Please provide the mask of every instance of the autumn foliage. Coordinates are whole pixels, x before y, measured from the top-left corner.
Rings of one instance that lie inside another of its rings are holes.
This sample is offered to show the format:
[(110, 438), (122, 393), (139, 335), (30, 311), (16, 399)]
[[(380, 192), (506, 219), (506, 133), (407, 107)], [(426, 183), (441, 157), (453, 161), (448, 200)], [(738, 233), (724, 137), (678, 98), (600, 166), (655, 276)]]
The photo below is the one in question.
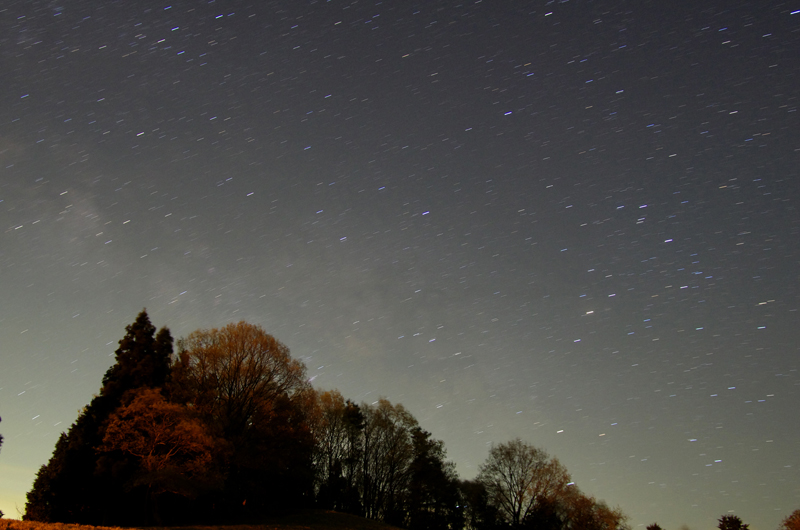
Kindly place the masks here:
[(778, 530), (800, 530), (800, 509), (793, 512), (783, 520)]
[(130, 394), (126, 401), (108, 420), (103, 441), (98, 450), (105, 454), (118, 452), (136, 459), (138, 470), (134, 483), (146, 486), (150, 496), (168, 492), (192, 498), (197, 490), (195, 484), (207, 481), (213, 464), (216, 441), (208, 433), (206, 426), (185, 407), (165, 400), (159, 389), (145, 388)]
[(292, 358), (287, 347), (259, 327), (241, 321), (218, 329), (197, 330), (179, 341), (175, 355), (168, 330), (156, 331), (143, 311), (129, 327), (116, 353), (116, 363), (107, 372), (100, 391), (56, 445), (52, 458), (40, 469), (26, 505), (25, 520), (102, 525), (126, 525), (246, 522), (300, 508), (317, 507), (345, 512), (416, 530), (489, 530), (505, 528), (616, 530), (626, 529), (624, 513), (581, 493), (559, 461), (540, 449), (519, 440), (493, 446), (475, 481), (460, 481), (442, 443), (422, 428), (409, 410), (382, 398), (371, 404), (358, 404), (344, 398), (337, 390), (317, 391), (308, 382), (304, 364)]

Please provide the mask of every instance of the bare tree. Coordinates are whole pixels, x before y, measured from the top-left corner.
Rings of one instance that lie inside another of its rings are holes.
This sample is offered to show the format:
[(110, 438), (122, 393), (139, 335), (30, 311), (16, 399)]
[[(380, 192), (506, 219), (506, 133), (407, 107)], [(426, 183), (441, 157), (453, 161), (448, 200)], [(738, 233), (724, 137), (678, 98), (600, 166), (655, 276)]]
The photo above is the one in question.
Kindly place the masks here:
[(477, 480), (485, 486), (490, 500), (511, 525), (519, 525), (540, 506), (553, 503), (563, 496), (570, 482), (570, 475), (557, 459), (549, 457), (545, 451), (523, 442), (519, 439), (493, 446), (485, 463), (480, 466)]
[(254, 419), (279, 398), (290, 397), (310, 389), (305, 376), (305, 367), (302, 362), (292, 359), (288, 348), (260, 327), (243, 321), (220, 329), (198, 330), (179, 342), (179, 355), (173, 369), (174, 386), (193, 399), (193, 406), (214, 423), (228, 439), (240, 437), (250, 430)]
[(315, 489), (318, 504), (323, 508), (354, 513), (361, 513), (361, 504), (358, 498), (357, 479), (360, 470), (363, 442), (364, 417), (359, 406), (349, 400), (345, 400), (338, 390), (319, 392), (317, 396), (312, 430), (315, 439), (314, 467), (316, 476)]
[(313, 392), (303, 363), (291, 358), (289, 349), (258, 326), (239, 321), (219, 329), (198, 330), (179, 342), (179, 355), (173, 366), (169, 397), (176, 402), (191, 406), (211, 429), (213, 435), (226, 440), (227, 452), (216, 457), (224, 462), (227, 477), (222, 496), (224, 503), (241, 507), (243, 513), (255, 514), (300, 506), (312, 497), (313, 481), (312, 457), (314, 444), (311, 430), (309, 405)]
[(391, 523), (396, 517), (410, 477), (410, 467), (414, 457), (412, 430), (418, 426), (416, 419), (401, 404), (393, 405), (386, 399), (380, 399), (375, 405), (362, 405), (365, 418), (361, 490), (364, 509), (366, 517), (384, 520)]

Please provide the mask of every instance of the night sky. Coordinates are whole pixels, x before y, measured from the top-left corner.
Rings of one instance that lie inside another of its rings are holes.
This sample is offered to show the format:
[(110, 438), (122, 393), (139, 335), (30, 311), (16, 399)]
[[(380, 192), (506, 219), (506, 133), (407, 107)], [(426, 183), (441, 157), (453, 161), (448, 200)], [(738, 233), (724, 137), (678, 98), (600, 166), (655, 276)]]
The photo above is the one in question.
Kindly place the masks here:
[(582, 490), (626, 511), (634, 528), (654, 522), (669, 530), (714, 528), (721, 514), (736, 514), (756, 530), (771, 530), (800, 504), (800, 211), (800, 3), (771, 0), (458, 1), (352, 0), (5, 1), (0, 4), (0, 366), (0, 510), (19, 518), (36, 471), (50, 458), (56, 440), (97, 391), (126, 325), (145, 307), (156, 327), (168, 326), (175, 337), (241, 320), (260, 325), (305, 362), (314, 385), (369, 404), (382, 396), (406, 406), (446, 447), (462, 478), (474, 478), (491, 445), (519, 436), (559, 458)]

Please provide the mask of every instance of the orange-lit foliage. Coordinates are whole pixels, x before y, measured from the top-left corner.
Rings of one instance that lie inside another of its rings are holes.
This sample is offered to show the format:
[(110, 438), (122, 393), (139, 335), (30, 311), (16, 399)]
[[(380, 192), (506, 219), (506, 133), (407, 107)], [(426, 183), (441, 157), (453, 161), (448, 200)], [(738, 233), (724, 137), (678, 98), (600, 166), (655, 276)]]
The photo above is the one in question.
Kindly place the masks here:
[(800, 509), (793, 512), (783, 520), (778, 530), (800, 530)]
[(147, 486), (156, 493), (171, 492), (183, 495), (191, 495), (191, 481), (207, 475), (215, 443), (201, 422), (191, 416), (185, 407), (165, 401), (158, 389), (142, 388), (129, 397), (128, 402), (119, 408), (110, 418), (100, 450), (104, 452), (119, 451), (137, 458), (141, 470), (136, 482)]

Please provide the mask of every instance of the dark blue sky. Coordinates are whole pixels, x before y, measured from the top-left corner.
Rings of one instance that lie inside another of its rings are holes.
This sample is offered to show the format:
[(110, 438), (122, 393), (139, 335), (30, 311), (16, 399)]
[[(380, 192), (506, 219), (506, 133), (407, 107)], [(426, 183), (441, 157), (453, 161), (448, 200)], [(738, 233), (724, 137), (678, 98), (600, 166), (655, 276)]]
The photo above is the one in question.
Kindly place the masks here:
[(800, 26), (798, 7), (788, 2), (507, 1), (101, 2), (18, 1), (0, 7), (0, 281), (4, 300), (0, 308), (0, 430), (6, 438), (0, 458), (0, 510), (15, 517), (38, 467), (47, 461), (57, 438), (96, 392), (125, 328), (143, 307), (178, 338), (198, 328), (245, 320), (265, 327), (305, 362), (315, 385), (367, 403), (383, 396), (403, 404), (446, 446), (462, 477), (473, 477), (492, 444), (519, 436), (560, 458), (581, 488), (630, 514), (634, 528), (656, 521), (668, 530), (713, 528), (722, 514), (734, 513), (757, 529), (770, 529), (800, 505), (798, 336)]

